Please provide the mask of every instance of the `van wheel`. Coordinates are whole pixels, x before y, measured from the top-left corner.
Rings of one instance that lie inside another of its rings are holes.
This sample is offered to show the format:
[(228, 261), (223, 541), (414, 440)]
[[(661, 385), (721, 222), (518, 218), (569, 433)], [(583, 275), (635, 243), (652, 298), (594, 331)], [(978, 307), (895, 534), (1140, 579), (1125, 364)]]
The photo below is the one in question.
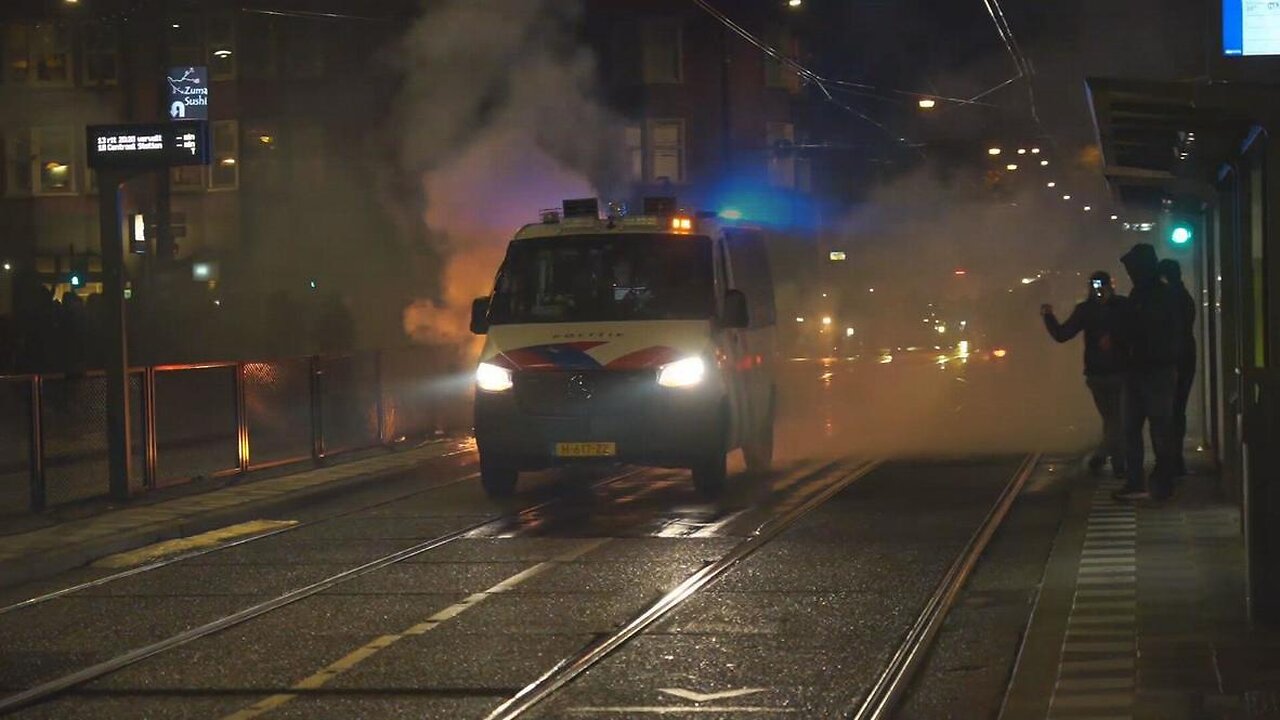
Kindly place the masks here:
[(754, 475), (764, 475), (771, 471), (774, 451), (774, 418), (771, 410), (768, 416), (755, 431), (751, 440), (744, 445), (743, 453), (747, 471)]
[(513, 467), (492, 461), (487, 461), (482, 458), (481, 463), (481, 483), (487, 495), (491, 498), (508, 498), (514, 493), (518, 479), (518, 470)]
[(722, 492), (726, 483), (727, 475), (727, 455), (721, 451), (691, 468), (693, 484), (698, 493), (707, 498), (714, 498), (719, 496)]

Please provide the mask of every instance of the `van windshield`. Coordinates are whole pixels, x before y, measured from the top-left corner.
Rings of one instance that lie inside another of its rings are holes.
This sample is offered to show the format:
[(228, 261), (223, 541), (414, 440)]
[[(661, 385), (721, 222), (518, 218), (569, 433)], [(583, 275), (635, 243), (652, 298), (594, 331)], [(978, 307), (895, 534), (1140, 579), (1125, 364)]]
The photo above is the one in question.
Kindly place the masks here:
[(714, 314), (714, 283), (711, 242), (707, 237), (631, 234), (564, 236), (513, 241), (499, 274), (490, 309), (491, 324), (590, 322), (597, 321), (707, 319)]

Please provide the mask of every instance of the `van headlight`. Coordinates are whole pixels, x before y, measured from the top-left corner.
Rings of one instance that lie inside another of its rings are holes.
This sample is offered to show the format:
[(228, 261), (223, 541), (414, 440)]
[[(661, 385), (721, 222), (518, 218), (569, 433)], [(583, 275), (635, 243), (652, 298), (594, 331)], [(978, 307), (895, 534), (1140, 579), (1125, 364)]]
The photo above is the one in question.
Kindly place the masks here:
[(480, 362), (476, 371), (476, 383), (479, 389), (489, 392), (501, 392), (513, 388), (512, 374), (510, 370), (490, 363)]
[(675, 388), (694, 386), (702, 382), (706, 373), (706, 365), (703, 359), (699, 357), (690, 357), (666, 365), (661, 367), (658, 374), (658, 382), (661, 386)]

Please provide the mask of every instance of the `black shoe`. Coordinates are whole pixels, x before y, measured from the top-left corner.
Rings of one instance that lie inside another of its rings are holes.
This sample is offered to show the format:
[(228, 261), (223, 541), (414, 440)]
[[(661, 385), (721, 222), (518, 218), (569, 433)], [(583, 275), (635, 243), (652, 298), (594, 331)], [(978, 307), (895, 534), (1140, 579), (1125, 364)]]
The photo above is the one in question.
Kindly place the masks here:
[(1151, 499), (1150, 493), (1141, 488), (1133, 488), (1125, 487), (1113, 492), (1111, 495), (1112, 499), (1119, 501), (1133, 501)]

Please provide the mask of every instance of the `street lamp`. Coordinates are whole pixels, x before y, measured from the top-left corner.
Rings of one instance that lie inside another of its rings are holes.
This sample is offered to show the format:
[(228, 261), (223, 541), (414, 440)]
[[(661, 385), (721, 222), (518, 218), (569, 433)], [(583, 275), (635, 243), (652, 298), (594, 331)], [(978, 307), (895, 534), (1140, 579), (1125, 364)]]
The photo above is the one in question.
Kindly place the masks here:
[(1050, 165), (1048, 160), (1042, 160), (1041, 159), (1040, 164), (1042, 167)]
[(1011, 164), (1006, 165), (1006, 170), (1011, 171), (1015, 171), (1019, 168), (1017, 164), (1009, 163)]
[(1068, 201), (1071, 199), (1071, 195), (1067, 194), (1063, 194), (1062, 198), (1064, 201)]
[(804, 0), (787, 0), (788, 7), (793, 8), (798, 8), (802, 6)]
[(997, 156), (1002, 153), (1002, 149), (998, 147), (990, 147), (987, 151), (989, 155), (993, 156)]
[(1046, 183), (1046, 187), (1049, 188), (1055, 188), (1056, 186), (1056, 182), (1052, 181), (1050, 181)]
[(936, 101), (931, 98), (923, 98), (918, 101), (918, 107), (922, 109), (933, 109), (936, 105)]

